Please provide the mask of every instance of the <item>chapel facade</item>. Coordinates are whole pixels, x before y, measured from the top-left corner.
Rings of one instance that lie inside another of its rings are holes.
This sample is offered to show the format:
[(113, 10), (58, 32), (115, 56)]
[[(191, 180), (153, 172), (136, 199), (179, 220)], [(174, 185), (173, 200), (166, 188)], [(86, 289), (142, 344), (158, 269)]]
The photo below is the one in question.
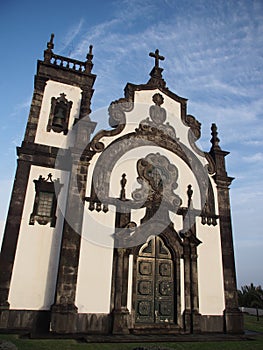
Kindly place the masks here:
[(31, 106), (23, 142), (17, 149), (17, 167), (0, 257), (0, 329), (8, 331), (25, 330), (36, 333), (45, 332), (60, 334), (184, 334), (206, 332), (243, 333), (242, 315), (238, 308), (236, 278), (229, 195), (229, 187), (233, 179), (227, 175), (224, 159), (228, 153), (220, 148), (216, 124), (212, 124), (210, 152), (201, 151), (196, 144), (201, 135), (201, 125), (194, 116), (187, 114), (187, 100), (168, 90), (159, 62), (165, 59), (157, 50), (149, 54), (155, 61), (147, 83), (138, 85), (127, 83), (123, 97), (111, 103), (108, 109), (109, 128), (95, 132), (96, 120), (92, 120), (91, 103), (96, 76), (92, 72), (92, 45), (84, 62), (54, 54), (53, 33), (42, 59), (38, 61)]

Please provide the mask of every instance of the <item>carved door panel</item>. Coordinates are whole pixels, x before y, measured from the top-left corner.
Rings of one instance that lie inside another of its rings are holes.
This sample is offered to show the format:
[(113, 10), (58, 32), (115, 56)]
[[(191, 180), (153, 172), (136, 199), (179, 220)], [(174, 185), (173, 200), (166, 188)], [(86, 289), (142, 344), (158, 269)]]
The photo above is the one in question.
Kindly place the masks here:
[(139, 257), (137, 263), (137, 300), (136, 311), (137, 309), (136, 321), (144, 323), (153, 323), (155, 318), (154, 316), (155, 308), (154, 302), (155, 288), (154, 282), (155, 270), (155, 262), (153, 258), (149, 258)]
[(136, 292), (136, 304), (135, 308), (136, 318), (136, 322), (148, 324), (153, 323), (174, 322), (174, 288), (173, 265), (170, 252), (168, 250), (164, 245), (163, 241), (158, 237), (155, 237), (141, 248), (137, 261)]
[(155, 297), (155, 315), (156, 319), (155, 322), (174, 322), (174, 288), (172, 275), (173, 271), (172, 266), (172, 261), (161, 259), (156, 259), (156, 279), (155, 286), (156, 290)]

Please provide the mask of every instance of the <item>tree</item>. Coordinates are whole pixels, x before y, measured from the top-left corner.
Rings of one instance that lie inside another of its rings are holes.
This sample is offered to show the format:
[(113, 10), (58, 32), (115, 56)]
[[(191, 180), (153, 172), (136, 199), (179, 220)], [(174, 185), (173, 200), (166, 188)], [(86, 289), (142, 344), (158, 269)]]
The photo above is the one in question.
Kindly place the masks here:
[(259, 314), (258, 309), (261, 308), (263, 309), (263, 291), (261, 287), (262, 286), (254, 286), (251, 282), (250, 286), (246, 285), (241, 287), (241, 290), (238, 290), (238, 296), (239, 306), (254, 308), (256, 308), (257, 315), (257, 319), (259, 322)]

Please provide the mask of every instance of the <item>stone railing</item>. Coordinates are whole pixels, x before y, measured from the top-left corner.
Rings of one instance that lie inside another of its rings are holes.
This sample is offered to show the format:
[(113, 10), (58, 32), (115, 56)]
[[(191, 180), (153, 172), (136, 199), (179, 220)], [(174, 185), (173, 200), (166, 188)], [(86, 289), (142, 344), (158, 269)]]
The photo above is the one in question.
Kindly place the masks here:
[(52, 53), (52, 54), (49, 61), (50, 64), (74, 70), (74, 71), (85, 72), (86, 68), (86, 62), (84, 62), (69, 58), (58, 55)]
[(44, 52), (44, 62), (56, 66), (61, 67), (78, 72), (89, 73), (91, 72), (93, 65), (92, 60), (93, 56), (92, 51), (92, 45), (90, 45), (89, 50), (89, 51), (86, 57), (87, 59), (85, 62), (58, 55), (53, 53), (54, 43), (53, 44), (54, 34), (51, 34), (51, 36), (50, 40), (47, 44), (47, 48)]

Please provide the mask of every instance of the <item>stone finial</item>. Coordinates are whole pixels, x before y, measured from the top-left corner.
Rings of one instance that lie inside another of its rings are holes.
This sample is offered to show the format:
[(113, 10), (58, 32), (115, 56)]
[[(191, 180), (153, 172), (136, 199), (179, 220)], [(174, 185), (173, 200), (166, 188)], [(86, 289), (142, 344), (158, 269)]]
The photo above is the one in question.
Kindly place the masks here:
[(92, 61), (93, 57), (93, 53), (92, 52), (93, 47), (91, 44), (89, 47), (89, 51), (86, 57), (87, 61), (86, 59), (85, 66), (85, 72), (90, 73), (92, 69), (93, 65)]
[(92, 54), (93, 45), (90, 45), (89, 47), (89, 51), (86, 57), (87, 61), (91, 62), (93, 58), (93, 52)]
[(54, 46), (53, 39), (54, 41), (54, 35), (52, 32), (50, 39), (50, 40), (47, 44), (47, 48), (49, 51), (53, 50)]
[(53, 174), (49, 173), (47, 178), (47, 182), (49, 180), (51, 182), (53, 182), (52, 177), (52, 175)]
[(212, 149), (221, 149), (219, 145), (220, 139), (218, 137), (217, 127), (215, 123), (213, 123), (211, 127), (211, 133), (212, 137), (210, 141), (212, 145)]
[(187, 193), (188, 199), (188, 208), (190, 208), (192, 199), (193, 192), (192, 187), (190, 184), (186, 187), (188, 187)]
[(126, 175), (124, 172), (122, 175), (122, 178), (120, 182), (121, 183), (121, 187), (120, 198), (121, 200), (125, 200), (126, 198), (125, 187), (127, 182)]
[(54, 39), (54, 35), (52, 32), (50, 39), (49, 43), (48, 41), (47, 44), (47, 48), (44, 52), (44, 61), (46, 62), (50, 62), (50, 61), (52, 57), (54, 45), (53, 41)]

